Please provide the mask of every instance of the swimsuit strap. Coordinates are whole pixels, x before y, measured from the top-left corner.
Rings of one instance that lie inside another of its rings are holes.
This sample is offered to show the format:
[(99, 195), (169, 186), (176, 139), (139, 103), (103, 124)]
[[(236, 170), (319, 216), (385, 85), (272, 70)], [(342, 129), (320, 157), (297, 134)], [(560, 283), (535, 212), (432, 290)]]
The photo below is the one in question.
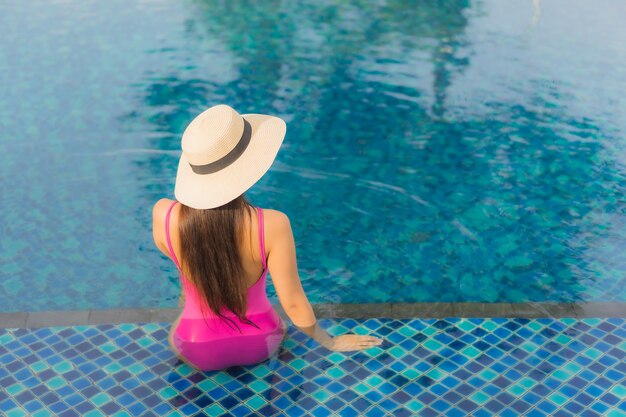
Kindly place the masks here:
[(258, 216), (259, 220), (259, 237), (261, 252), (261, 257), (263, 264), (264, 272), (267, 268), (265, 251), (264, 236), (264, 231), (263, 210), (259, 207), (257, 207)]
[(170, 206), (166, 215), (165, 223), (166, 241), (167, 239), (168, 248), (173, 260), (178, 268), (180, 269), (180, 266), (177, 258), (174, 252), (172, 244), (170, 239), (169, 228), (169, 224), (170, 214), (172, 209), (177, 202), (178, 201), (174, 201)]

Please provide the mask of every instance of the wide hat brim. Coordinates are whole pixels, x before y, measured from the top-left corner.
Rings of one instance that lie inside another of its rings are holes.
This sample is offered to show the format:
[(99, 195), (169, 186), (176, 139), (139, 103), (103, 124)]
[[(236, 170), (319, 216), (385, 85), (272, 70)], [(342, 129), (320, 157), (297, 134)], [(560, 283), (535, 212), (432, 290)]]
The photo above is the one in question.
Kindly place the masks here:
[(286, 132), (286, 123), (281, 119), (274, 116), (259, 114), (242, 114), (241, 116), (251, 125), (251, 135), (249, 144), (240, 156), (231, 164), (216, 172), (208, 174), (198, 174), (194, 172), (184, 152), (180, 157), (176, 179), (174, 193), (177, 200), (183, 204), (196, 209), (207, 209), (219, 207), (235, 199), (254, 185), (270, 168), (280, 148)]

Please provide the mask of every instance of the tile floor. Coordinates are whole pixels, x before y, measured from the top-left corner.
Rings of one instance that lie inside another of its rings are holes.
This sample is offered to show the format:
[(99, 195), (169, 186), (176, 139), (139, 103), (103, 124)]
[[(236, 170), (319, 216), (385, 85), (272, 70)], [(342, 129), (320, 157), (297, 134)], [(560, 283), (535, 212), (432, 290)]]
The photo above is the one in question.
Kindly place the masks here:
[(255, 366), (230, 368), (221, 372), (198, 372), (177, 360), (167, 347), (168, 323), (90, 325), (0, 329), (0, 414), (8, 416), (215, 416), (219, 415), (360, 416), (531, 416), (626, 416), (626, 320), (622, 318), (550, 318), (527, 319), (523, 318), (367, 319), (362, 320), (333, 318), (319, 321), (332, 335), (348, 332), (374, 334), (385, 339), (383, 346), (359, 352), (329, 352), (291, 326), (285, 343), (275, 357)]

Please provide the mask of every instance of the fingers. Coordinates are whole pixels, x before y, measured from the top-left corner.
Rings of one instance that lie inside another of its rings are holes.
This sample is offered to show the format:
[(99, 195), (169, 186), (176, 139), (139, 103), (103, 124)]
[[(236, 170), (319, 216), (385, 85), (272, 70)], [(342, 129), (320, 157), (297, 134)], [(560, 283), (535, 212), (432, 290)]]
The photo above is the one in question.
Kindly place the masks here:
[(350, 334), (352, 335), (345, 335), (339, 336), (335, 338), (335, 345), (333, 350), (338, 351), (346, 351), (363, 350), (382, 345), (383, 340), (377, 337), (371, 336), (356, 335)]
[(363, 336), (359, 342), (359, 346), (363, 349), (372, 348), (370, 347), (378, 346), (382, 343), (382, 339), (374, 337), (369, 336), (365, 336), (364, 338)]

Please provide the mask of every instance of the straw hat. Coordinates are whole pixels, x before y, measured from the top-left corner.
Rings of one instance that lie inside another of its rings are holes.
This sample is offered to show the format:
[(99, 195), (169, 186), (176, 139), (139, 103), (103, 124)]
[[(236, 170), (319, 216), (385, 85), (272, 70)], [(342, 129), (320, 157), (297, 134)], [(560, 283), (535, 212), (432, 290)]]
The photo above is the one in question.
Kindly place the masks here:
[(183, 133), (181, 142), (182, 152), (179, 162), (174, 192), (177, 200), (190, 207), (198, 209), (208, 209), (221, 206), (235, 199), (255, 184), (271, 166), (283, 141), (286, 131), (286, 123), (281, 119), (274, 116), (259, 114), (245, 114), (241, 115), (228, 105), (221, 104), (208, 108), (191, 121)]

